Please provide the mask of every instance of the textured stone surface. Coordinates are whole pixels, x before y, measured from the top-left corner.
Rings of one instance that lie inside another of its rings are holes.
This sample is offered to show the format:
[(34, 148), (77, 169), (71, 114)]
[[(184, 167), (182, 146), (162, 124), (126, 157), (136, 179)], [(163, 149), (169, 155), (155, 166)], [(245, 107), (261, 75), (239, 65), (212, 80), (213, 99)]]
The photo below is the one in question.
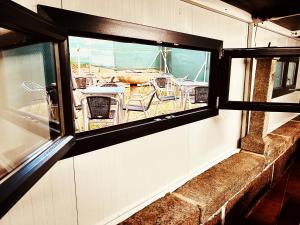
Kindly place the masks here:
[(297, 116), (292, 119), (292, 121), (296, 121), (300, 122), (300, 115)]
[(283, 136), (290, 138), (293, 143), (297, 141), (300, 137), (300, 122), (295, 121), (291, 120), (283, 125), (272, 132), (271, 133), (271, 134), (275, 134)]
[(240, 223), (238, 222), (243, 220), (243, 219), (250, 210), (261, 196), (267, 191), (271, 184), (272, 176), (272, 167), (269, 167), (268, 169), (264, 171), (235, 196), (227, 203), (226, 210), (225, 225), (235, 225)]
[(257, 136), (249, 134), (248, 135), (243, 138), (242, 137), (241, 144), (241, 149), (256, 153), (264, 155), (265, 149), (267, 149), (269, 144), (267, 138), (264, 138)]
[(218, 213), (214, 216), (208, 221), (203, 224), (205, 225), (222, 225), (222, 221), (221, 212)]
[(268, 145), (265, 150), (264, 153), (264, 154), (266, 158), (266, 165), (268, 165), (273, 162), (277, 158), (284, 152), (288, 149), (293, 145), (292, 138), (284, 136), (273, 134), (271, 133), (266, 137)]
[(296, 152), (296, 144), (294, 144), (294, 145), (287, 149), (278, 159), (274, 164), (273, 179), (273, 183), (276, 183), (282, 176), (287, 169), (292, 163), (292, 159), (293, 161), (295, 158), (294, 156)]
[(219, 209), (227, 201), (250, 182), (263, 170), (264, 164), (264, 158), (256, 154), (250, 153), (242, 152), (234, 155), (206, 171), (202, 174), (194, 178), (175, 191), (175, 193), (184, 198), (190, 199), (200, 207), (201, 213), (200, 222), (203, 223)]
[(275, 130), (269, 134), (265, 137), (261, 137), (250, 134), (243, 138), (241, 144), (242, 149), (254, 152), (265, 155), (267, 164), (273, 161), (281, 154), (296, 142), (300, 137), (300, 122), (291, 120), (285, 124)]
[(276, 67), (276, 61), (271, 58), (258, 58), (257, 60), (255, 78), (254, 84), (253, 99), (254, 102), (267, 102), (271, 100), (272, 96), (274, 81), (275, 75), (274, 75)]
[(198, 207), (192, 204), (186, 202), (179, 199), (175, 196), (171, 194), (167, 194), (167, 195), (151, 204), (135, 214), (120, 224), (125, 225), (155, 225), (153, 224), (160, 225), (176, 225), (180, 224), (185, 225), (194, 225), (199, 224), (200, 211), (199, 211)]
[[(250, 115), (250, 119), (249, 130), (248, 135), (242, 139), (241, 146), (242, 149), (257, 153), (263, 154), (269, 144), (267, 139), (264, 138), (268, 135), (267, 134), (269, 119), (269, 112), (259, 111), (252, 111)], [(273, 87), (274, 83), (274, 75), (276, 62), (270, 58), (261, 58), (257, 60), (255, 79), (254, 83), (253, 100), (255, 102), (270, 102), (272, 98)]]

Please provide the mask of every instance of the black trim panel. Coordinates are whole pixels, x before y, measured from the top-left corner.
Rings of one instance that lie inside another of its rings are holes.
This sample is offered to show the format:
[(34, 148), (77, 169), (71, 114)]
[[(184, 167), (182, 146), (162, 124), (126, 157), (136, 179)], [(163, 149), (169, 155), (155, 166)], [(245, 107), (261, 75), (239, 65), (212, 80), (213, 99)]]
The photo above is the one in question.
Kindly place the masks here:
[(262, 102), (254, 102), (232, 101), (229, 100), (229, 93), (231, 74), (231, 68), (232, 58), (257, 58), (264, 57), (295, 57), (300, 56), (300, 47), (290, 47), (286, 48), (252, 48), (230, 49), (224, 49), (224, 55), (221, 61), (221, 80), (219, 83), (219, 89), (220, 103), (219, 108), (222, 109), (243, 110), (260, 111), (285, 112), (300, 112), (300, 104), (296, 103), (280, 103), (270, 102), (266, 103)]
[(75, 139), (71, 136), (67, 136), (58, 139), (52, 142), (50, 147), (46, 149), (38, 156), (33, 159), (29, 162), (22, 166), (14, 173), (9, 175), (0, 185), (0, 218), (5, 215), (14, 204), (35, 184), (55, 163), (62, 158), (75, 143)]
[(5, 28), (10, 29), (34, 36), (38, 36), (42, 39), (44, 38), (48, 40), (51, 38), (54, 41), (63, 41), (66, 37), (62, 29), (60, 29), (54, 25), (37, 14), (26, 8), (10, 0), (6, 0), (4, 1), (0, 1), (0, 26), (4, 26)]
[(168, 47), (167, 43), (174, 48), (174, 44), (184, 46), (190, 46), (194, 48), (198, 47), (202, 50), (216, 50), (220, 52), (222, 49), (223, 41), (173, 31), (132, 23), (92, 15), (66, 10), (51, 7), (42, 5), (38, 5), (38, 13), (43, 16), (49, 19), (58, 26), (67, 30), (68, 35), (98, 38), (105, 39), (123, 41), (132, 41), (136, 40), (138, 43), (145, 44), (152, 44), (163, 43), (164, 46)]
[(134, 139), (176, 127), (218, 115), (218, 110), (216, 109), (203, 108), (196, 111), (188, 112), (175, 116), (146, 119), (147, 122), (139, 123), (130, 123), (125, 127), (117, 129), (115, 128), (104, 132), (101, 130), (96, 130), (86, 133), (81, 133), (76, 135), (76, 143), (74, 147), (66, 154), (65, 158), (71, 157), (86, 153), (106, 147), (116, 144)]

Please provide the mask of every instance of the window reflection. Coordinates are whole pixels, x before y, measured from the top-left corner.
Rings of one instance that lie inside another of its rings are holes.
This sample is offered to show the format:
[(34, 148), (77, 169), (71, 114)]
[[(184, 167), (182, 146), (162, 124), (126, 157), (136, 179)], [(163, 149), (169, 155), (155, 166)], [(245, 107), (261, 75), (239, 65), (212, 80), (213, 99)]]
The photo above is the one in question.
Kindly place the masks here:
[(296, 74), (296, 66), (297, 66), (296, 62), (290, 62), (288, 63), (288, 67), (287, 78), (286, 83), (287, 87), (289, 85), (293, 85), (294, 83), (295, 78)]
[(55, 136), (59, 135), (59, 123), (58, 102), (56, 84), (53, 47), (52, 43), (45, 43), (26, 44), (28, 40), (32, 43), (34, 39), (19, 33), (0, 28), (0, 75), (1, 79), (0, 86), (0, 130), (5, 131), (0, 134), (0, 178), (4, 176), (35, 154), (37, 149)]
[(129, 43), (78, 37), (69, 37), (70, 57), (73, 85), (73, 91), (75, 118), (77, 132), (90, 130), (161, 115), (207, 106), (208, 90), (208, 86), (210, 71), (210, 53), (204, 51)]
[(284, 62), (280, 61), (277, 61), (276, 63), (275, 78), (274, 84), (274, 88), (277, 88), (282, 86), (283, 78), (284, 66)]

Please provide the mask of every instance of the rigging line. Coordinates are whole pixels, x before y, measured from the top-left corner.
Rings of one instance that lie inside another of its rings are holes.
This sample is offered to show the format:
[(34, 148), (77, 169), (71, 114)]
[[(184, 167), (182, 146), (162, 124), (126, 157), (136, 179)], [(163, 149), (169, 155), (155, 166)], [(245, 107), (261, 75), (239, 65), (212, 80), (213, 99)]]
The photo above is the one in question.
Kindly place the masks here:
[(256, 26), (254, 37), (254, 42), (256, 48), (256, 38), (257, 32), (258, 24), (254, 24), (254, 26)]

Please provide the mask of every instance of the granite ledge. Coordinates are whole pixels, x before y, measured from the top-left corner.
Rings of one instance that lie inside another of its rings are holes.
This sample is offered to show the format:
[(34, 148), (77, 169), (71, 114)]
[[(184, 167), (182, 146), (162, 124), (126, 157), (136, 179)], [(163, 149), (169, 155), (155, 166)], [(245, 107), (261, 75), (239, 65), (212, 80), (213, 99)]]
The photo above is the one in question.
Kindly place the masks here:
[(225, 203), (254, 179), (263, 171), (265, 160), (263, 156), (256, 154), (245, 152), (241, 152), (232, 156), (206, 171), (200, 175), (194, 178), (175, 191), (175, 194), (183, 199), (189, 199), (199, 206), (201, 212), (200, 221), (201, 223), (205, 223), (209, 217), (222, 207)]
[(176, 225), (180, 224), (185, 225), (194, 225), (199, 224), (200, 212), (199, 208), (194, 205), (182, 200), (171, 194), (167, 194), (167, 195), (161, 198), (149, 205), (126, 220), (120, 223), (122, 225), (167, 225), (165, 224), (172, 225)]
[(297, 141), (300, 137), (300, 123), (299, 121), (291, 120), (278, 128), (271, 132), (271, 134), (279, 135), (285, 137), (290, 138), (292, 142), (293, 143), (297, 142)]

